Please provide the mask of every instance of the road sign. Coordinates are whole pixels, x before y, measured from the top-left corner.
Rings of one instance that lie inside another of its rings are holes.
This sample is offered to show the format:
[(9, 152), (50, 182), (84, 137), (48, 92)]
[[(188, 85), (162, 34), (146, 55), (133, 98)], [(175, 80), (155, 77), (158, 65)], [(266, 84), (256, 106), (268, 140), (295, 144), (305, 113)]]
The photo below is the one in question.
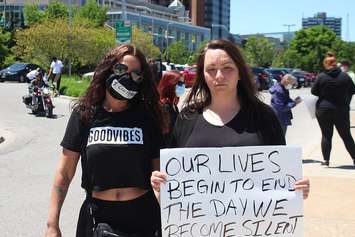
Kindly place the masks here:
[(132, 32), (132, 28), (130, 23), (131, 22), (127, 21), (120, 20), (116, 22), (116, 42), (120, 44), (127, 43), (131, 43)]

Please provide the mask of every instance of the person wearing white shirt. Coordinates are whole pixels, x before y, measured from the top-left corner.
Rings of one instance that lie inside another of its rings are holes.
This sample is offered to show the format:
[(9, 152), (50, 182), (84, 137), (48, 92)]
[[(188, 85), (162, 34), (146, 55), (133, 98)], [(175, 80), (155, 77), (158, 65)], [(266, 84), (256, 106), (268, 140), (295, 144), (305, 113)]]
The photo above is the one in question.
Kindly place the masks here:
[(51, 63), (49, 73), (49, 77), (53, 84), (56, 84), (56, 89), (59, 93), (61, 78), (62, 70), (64, 66), (61, 60), (60, 60), (55, 57), (54, 57), (52, 62)]
[(38, 74), (40, 69), (38, 68), (33, 70), (32, 70), (28, 73), (26, 74), (26, 78), (27, 77), (29, 82), (33, 81), (36, 77)]

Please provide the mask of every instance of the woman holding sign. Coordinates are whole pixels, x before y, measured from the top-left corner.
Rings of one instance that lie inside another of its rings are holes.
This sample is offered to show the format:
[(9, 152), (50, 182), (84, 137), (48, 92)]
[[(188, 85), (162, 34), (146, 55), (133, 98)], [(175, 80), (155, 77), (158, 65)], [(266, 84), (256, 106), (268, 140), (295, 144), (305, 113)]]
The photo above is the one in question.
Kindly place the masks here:
[[(160, 214), (159, 205), (150, 184), (151, 171), (159, 169), (159, 149), (163, 144), (162, 131), (166, 128), (166, 124), (159, 101), (159, 96), (148, 65), (144, 56), (136, 47), (129, 45), (121, 45), (110, 51), (97, 66), (93, 79), (85, 95), (79, 99), (70, 117), (61, 146), (63, 147), (52, 190), (47, 225), (46, 237), (53, 236), (62, 236), (59, 226), (59, 217), (70, 183), (74, 176), (77, 164), (81, 159), (82, 171), (82, 187), (86, 192), (86, 198), (81, 208), (77, 228), (77, 237), (104, 236), (121, 236), (156, 237), (160, 228)], [(107, 235), (101, 235), (105, 230)]]
[[(187, 102), (186, 108), (182, 111), (178, 117), (175, 125), (171, 147), (227, 147), (248, 146), (271, 145), (285, 145), (285, 138), (280, 124), (273, 110), (267, 105), (260, 101), (257, 96), (257, 92), (252, 82), (252, 77), (240, 51), (233, 43), (225, 40), (213, 40), (208, 43), (198, 58), (197, 69), (197, 80), (191, 89)], [(152, 173), (151, 182), (154, 189), (158, 192), (160, 189), (160, 184), (166, 180), (166, 176), (161, 172), (156, 171)], [(304, 198), (308, 198), (309, 188), (309, 179), (303, 179), (296, 182), (295, 189), (303, 191)]]

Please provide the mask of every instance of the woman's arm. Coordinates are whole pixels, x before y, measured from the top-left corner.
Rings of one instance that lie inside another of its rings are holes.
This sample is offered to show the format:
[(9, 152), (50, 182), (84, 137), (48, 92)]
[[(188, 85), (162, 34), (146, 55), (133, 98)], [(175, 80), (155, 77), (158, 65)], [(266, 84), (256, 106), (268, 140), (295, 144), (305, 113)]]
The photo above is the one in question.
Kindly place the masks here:
[(61, 234), (59, 226), (59, 222), (60, 212), (68, 190), (71, 182), (75, 174), (76, 168), (78, 162), (80, 157), (80, 153), (76, 152), (63, 148), (62, 155), (61, 153), (60, 160), (56, 172), (54, 182), (52, 187), (51, 194), (48, 216), (47, 225), (47, 229), (44, 237), (55, 236), (61, 236)]

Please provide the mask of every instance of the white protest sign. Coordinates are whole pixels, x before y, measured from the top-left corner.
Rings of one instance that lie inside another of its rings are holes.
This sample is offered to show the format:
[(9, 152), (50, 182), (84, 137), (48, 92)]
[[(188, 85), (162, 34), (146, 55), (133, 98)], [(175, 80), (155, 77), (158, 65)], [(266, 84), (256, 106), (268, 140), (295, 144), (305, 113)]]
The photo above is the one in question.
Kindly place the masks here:
[(227, 236), (231, 237), (256, 236), (303, 236), (303, 197), (302, 192), (295, 192), (293, 188), (295, 181), (302, 178), (301, 149), (296, 147), (278, 146), (261, 146), (259, 147), (206, 148), (191, 148), (165, 149), (161, 150), (161, 171), (168, 175), (166, 184), (161, 186), (161, 212), (163, 237), (198, 237), (205, 236), (218, 237)]

